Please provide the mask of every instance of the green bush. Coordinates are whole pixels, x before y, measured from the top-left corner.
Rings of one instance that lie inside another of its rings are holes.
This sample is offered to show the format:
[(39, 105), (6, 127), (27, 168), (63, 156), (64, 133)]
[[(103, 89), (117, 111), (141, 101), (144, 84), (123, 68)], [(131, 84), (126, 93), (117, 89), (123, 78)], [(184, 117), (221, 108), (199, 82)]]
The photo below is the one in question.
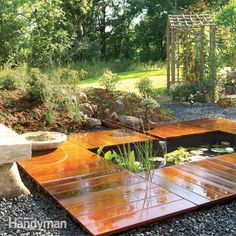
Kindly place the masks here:
[(110, 70), (108, 69), (106, 69), (103, 73), (101, 77), (100, 76), (99, 84), (106, 89), (106, 90), (111, 92), (116, 90), (116, 85), (117, 85), (119, 81), (119, 77)]
[(213, 84), (206, 81), (202, 82), (196, 83), (188, 83), (178, 86), (171, 91), (171, 93), (173, 101), (180, 102), (188, 102), (193, 103), (198, 102), (203, 103), (207, 102), (207, 96), (208, 94), (211, 98), (212, 97), (214, 92), (214, 88)]
[(42, 73), (39, 69), (35, 68), (32, 68), (29, 73), (30, 77), (30, 78), (28, 81), (28, 86), (29, 84), (27, 95), (30, 99), (34, 100), (38, 100), (43, 101), (44, 97), (44, 93), (46, 89), (47, 91), (49, 84), (48, 77), (47, 75)]
[(144, 78), (139, 79), (137, 83), (136, 82), (136, 87), (142, 96), (146, 98), (150, 97), (151, 94), (153, 89), (153, 85), (151, 79), (150, 79), (146, 77)]
[(60, 81), (63, 83), (73, 85), (71, 84), (76, 85), (79, 83), (80, 79), (83, 79), (87, 74), (87, 72), (86, 71), (82, 69), (83, 70), (78, 70), (66, 68), (62, 68), (60, 72)]
[(15, 78), (6, 78), (6, 79), (1, 81), (0, 85), (2, 89), (7, 90), (15, 90), (17, 88), (16, 83), (14, 79)]

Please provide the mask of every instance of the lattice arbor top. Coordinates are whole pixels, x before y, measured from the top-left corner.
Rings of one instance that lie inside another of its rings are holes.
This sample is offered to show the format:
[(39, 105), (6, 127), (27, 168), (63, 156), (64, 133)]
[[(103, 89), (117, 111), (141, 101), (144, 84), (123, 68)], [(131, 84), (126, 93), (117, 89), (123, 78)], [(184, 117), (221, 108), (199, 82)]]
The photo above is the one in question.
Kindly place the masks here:
[(216, 76), (215, 49), (216, 39), (216, 25), (210, 15), (170, 15), (168, 20), (167, 29), (167, 84), (168, 90), (173, 85), (185, 81), (190, 82), (194, 82), (206, 80), (215, 80)]
[(185, 27), (192, 28), (206, 26), (215, 26), (215, 22), (213, 20), (210, 15), (170, 15), (169, 18), (169, 22), (171, 27), (176, 28), (181, 27)]

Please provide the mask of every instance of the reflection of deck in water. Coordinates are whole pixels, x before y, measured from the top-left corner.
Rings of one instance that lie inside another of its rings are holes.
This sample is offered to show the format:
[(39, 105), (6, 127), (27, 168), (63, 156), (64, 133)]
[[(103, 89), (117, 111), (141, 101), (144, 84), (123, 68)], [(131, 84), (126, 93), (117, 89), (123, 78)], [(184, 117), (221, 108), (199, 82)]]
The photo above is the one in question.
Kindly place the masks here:
[[(91, 233), (95, 235), (109, 234), (146, 224), (151, 222), (169, 217), (210, 204), (216, 203), (236, 196), (236, 154), (230, 154), (217, 157), (210, 160), (199, 161), (155, 170), (149, 173), (134, 174), (112, 163), (101, 158), (88, 150), (98, 148), (102, 146), (108, 147), (127, 143), (142, 142), (151, 138), (137, 132), (121, 135), (123, 131), (112, 131), (111, 130), (70, 136), (68, 141), (56, 150), (49, 152), (40, 152), (29, 161), (23, 161), (18, 164), (51, 195), (73, 218), (79, 222)], [(211, 131), (221, 131), (236, 134), (236, 123), (225, 119), (207, 119), (207, 120), (188, 122), (160, 127), (156, 131), (160, 130), (159, 137), (164, 139), (170, 136), (178, 137), (190, 134), (207, 133)], [(155, 136), (159, 135), (151, 133)]]

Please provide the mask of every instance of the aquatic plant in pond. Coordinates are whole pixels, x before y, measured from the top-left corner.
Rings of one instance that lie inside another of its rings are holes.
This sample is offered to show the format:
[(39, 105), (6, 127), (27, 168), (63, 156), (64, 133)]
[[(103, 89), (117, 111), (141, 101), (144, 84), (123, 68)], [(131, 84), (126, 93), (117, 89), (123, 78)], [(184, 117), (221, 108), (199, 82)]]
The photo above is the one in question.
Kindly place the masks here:
[(115, 150), (104, 151), (104, 148), (102, 147), (97, 150), (97, 154), (103, 156), (105, 160), (109, 160), (112, 161), (116, 164), (122, 166), (127, 169), (133, 172), (140, 172), (146, 170), (151, 170), (159, 167), (162, 166), (165, 161), (164, 158), (159, 156), (160, 152), (163, 152), (158, 144), (154, 142), (150, 141), (144, 141), (146, 142), (132, 144), (128, 144), (120, 146), (117, 146)]
[(168, 153), (164, 156), (167, 163), (178, 164), (185, 162), (202, 160), (208, 158), (214, 157), (215, 156), (230, 153), (234, 153), (236, 148), (232, 147), (231, 148), (231, 143), (229, 142), (222, 141), (222, 142), (214, 144), (208, 144), (202, 145), (198, 147), (188, 147), (186, 148), (180, 147), (172, 152)]

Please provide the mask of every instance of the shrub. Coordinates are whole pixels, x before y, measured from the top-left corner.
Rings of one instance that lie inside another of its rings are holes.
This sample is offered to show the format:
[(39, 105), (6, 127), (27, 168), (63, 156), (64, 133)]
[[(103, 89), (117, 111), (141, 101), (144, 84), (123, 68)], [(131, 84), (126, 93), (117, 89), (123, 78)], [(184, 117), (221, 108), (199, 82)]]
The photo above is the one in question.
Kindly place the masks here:
[(150, 97), (151, 94), (153, 89), (152, 81), (148, 78), (147, 77), (139, 79), (137, 83), (136, 82), (136, 87), (142, 96), (146, 98)]
[(87, 72), (86, 71), (82, 69), (83, 70), (77, 70), (65, 68), (63, 68), (62, 70), (61, 68), (60, 75), (60, 81), (63, 83), (71, 84), (76, 85), (78, 84), (79, 80), (84, 78), (87, 74)]
[(138, 109), (146, 121), (149, 120), (153, 113), (159, 109), (160, 107), (160, 105), (155, 99), (151, 98), (147, 98), (143, 100), (140, 105), (140, 108)]
[(106, 69), (103, 73), (101, 77), (100, 76), (99, 84), (106, 89), (106, 90), (111, 92), (116, 90), (116, 87), (119, 81), (119, 77), (110, 70), (108, 69)]
[(0, 88), (4, 90), (15, 90), (17, 87), (17, 83), (16, 85), (17, 79), (17, 74), (15, 70), (10, 67), (13, 65), (8, 64), (4, 66), (4, 67), (0, 72)]
[(2, 89), (7, 90), (15, 90), (17, 88), (15, 80), (12, 78), (7, 78), (4, 80), (2, 80), (0, 84)]
[(42, 73), (41, 72), (40, 70), (36, 68), (32, 68), (29, 74), (30, 74), (30, 79), (28, 80), (28, 84), (29, 86), (27, 95), (30, 99), (35, 100), (39, 100), (43, 101), (44, 97), (44, 92), (47, 88), (48, 90), (49, 83), (47, 75)]
[(199, 82), (197, 83), (188, 83), (178, 86), (171, 91), (172, 99), (177, 102), (188, 102), (193, 103), (198, 102), (203, 103), (207, 102), (207, 96), (205, 95), (208, 95), (212, 97), (214, 92), (214, 87), (212, 83), (206, 82)]

